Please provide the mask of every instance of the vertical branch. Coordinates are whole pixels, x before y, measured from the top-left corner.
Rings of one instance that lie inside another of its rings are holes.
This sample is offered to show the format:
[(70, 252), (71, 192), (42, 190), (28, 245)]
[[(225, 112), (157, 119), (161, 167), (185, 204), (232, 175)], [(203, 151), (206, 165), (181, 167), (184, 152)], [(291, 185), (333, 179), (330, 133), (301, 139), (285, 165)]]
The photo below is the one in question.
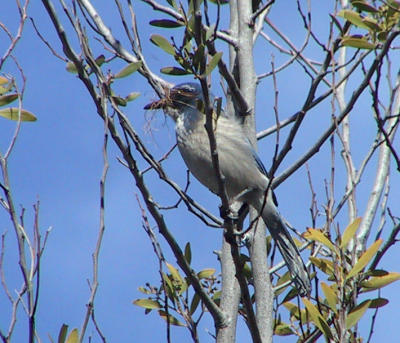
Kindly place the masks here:
[[(223, 238), (220, 258), (221, 264), (221, 276), (222, 280), (221, 291), (221, 301), (220, 306), (222, 311), (228, 315), (228, 324), (225, 328), (220, 328), (217, 333), (217, 343), (226, 343), (235, 342), (238, 311), (241, 294), (240, 287), (237, 279), (235, 276), (235, 263), (234, 263), (231, 251), (230, 245), (224, 234)], [(238, 29), (238, 17), (236, 9), (236, 0), (232, 0), (230, 3), (230, 32), (231, 36), (237, 39)], [(229, 45), (230, 56), (229, 54), (231, 71), (233, 71), (236, 58), (236, 52), (233, 46)], [(230, 90), (228, 88), (227, 106), (226, 110), (230, 113), (234, 113), (234, 108)]]
[[(109, 119), (106, 111), (105, 113), (104, 120), (104, 137), (102, 153), (103, 155), (103, 169), (100, 184), (100, 219), (98, 235), (95, 250), (92, 255), (93, 269), (92, 281), (90, 285), (91, 293), (87, 304), (87, 308), (86, 312), (80, 333), (79, 342), (83, 342), (84, 337), (86, 332), (88, 323), (90, 318), (94, 319), (93, 312), (94, 314), (94, 302), (99, 282), (98, 283), (99, 261), (99, 256), (103, 237), (105, 229), (105, 222), (104, 218), (105, 212), (105, 186), (107, 174), (109, 166), (107, 151), (108, 135), (108, 121)], [(97, 323), (94, 322), (96, 329), (99, 333), (100, 337), (105, 341), (103, 336), (99, 330)], [(103, 100), (103, 107), (105, 111), (108, 110)]]
[[(250, 25), (252, 21), (252, 2), (244, 0), (238, 0), (236, 5), (238, 18), (238, 44), (237, 59), (238, 73), (240, 89), (248, 104), (250, 109), (249, 115), (244, 118), (244, 129), (253, 146), (256, 147), (255, 118), (255, 111), (256, 77), (254, 67), (253, 44), (254, 26)], [(250, 234), (249, 245), (250, 258), (252, 266), (253, 278), (255, 293), (256, 315), (256, 321), (260, 334), (261, 342), (271, 342), (272, 338), (273, 320), (273, 308), (272, 304), (273, 296), (272, 286), (270, 281), (267, 260), (267, 254), (265, 241), (266, 233), (266, 228), (264, 223), (258, 221)], [(250, 210), (250, 219), (254, 220), (258, 215), (254, 210)]]
[[(391, 150), (389, 146), (394, 139), (399, 123), (398, 117), (395, 115), (390, 117), (387, 123), (387, 129), (389, 142), (381, 145), (378, 159), (374, 185), (373, 185), (367, 205), (364, 212), (362, 221), (359, 228), (357, 237), (358, 239), (358, 243), (357, 250), (361, 249), (364, 247), (369, 236), (370, 230), (378, 208), (381, 195), (384, 189), (386, 178), (389, 172), (391, 152)], [(389, 106), (392, 110), (392, 114), (398, 114), (400, 110), (400, 76), (398, 76), (396, 82), (396, 93), (393, 102), (393, 106)]]

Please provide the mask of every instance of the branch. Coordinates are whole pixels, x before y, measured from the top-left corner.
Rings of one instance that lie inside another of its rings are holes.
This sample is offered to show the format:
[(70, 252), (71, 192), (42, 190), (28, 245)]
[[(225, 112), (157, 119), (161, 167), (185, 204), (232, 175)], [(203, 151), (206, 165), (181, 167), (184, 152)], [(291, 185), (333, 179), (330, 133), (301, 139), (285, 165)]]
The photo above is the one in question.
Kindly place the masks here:
[[(357, 89), (353, 93), (345, 108), (332, 125), (324, 132), (313, 146), (299, 159), (290, 167), (280, 174), (282, 175), (275, 178), (273, 184), (273, 188), (277, 187), (281, 183), (294, 172), (298, 169), (315, 154), (318, 152), (321, 147), (335, 130), (337, 127), (350, 112), (361, 94), (368, 85), (381, 60), (385, 57), (393, 41), (400, 33), (400, 31), (394, 31), (389, 35), (387, 40), (383, 46), (381, 51), (375, 58), (367, 73)], [(278, 157), (278, 162), (282, 158), (285, 153), (291, 148), (290, 141), (288, 137), (288, 145), (282, 149), (281, 153), (282, 157)], [(305, 117), (302, 113), (299, 115)], [(311, 95), (311, 89), (309, 95)]]

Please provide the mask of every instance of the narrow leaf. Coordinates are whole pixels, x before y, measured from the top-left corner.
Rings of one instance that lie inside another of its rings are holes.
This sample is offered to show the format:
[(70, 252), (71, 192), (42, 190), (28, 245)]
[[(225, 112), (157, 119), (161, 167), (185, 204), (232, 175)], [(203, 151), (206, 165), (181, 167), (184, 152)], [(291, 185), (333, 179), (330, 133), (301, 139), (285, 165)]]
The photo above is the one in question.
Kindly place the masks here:
[(361, 318), (369, 307), (371, 302), (371, 300), (366, 300), (360, 304), (349, 313), (346, 319), (346, 329), (349, 329), (356, 325)]
[(118, 96), (113, 96), (112, 98), (115, 102), (116, 104), (120, 106), (124, 106), (124, 108), (127, 104), (127, 101), (125, 99)]
[(216, 25), (217, 24), (212, 24), (207, 30), (205, 36), (205, 40), (206, 42), (210, 40), (210, 39), (213, 35), (215, 33)]
[(100, 55), (95, 59), (95, 62), (98, 66), (102, 66), (100, 65), (104, 64), (105, 60), (105, 56), (102, 54)]
[(326, 235), (325, 235), (319, 230), (311, 228), (310, 228), (303, 234), (305, 238), (310, 240), (317, 241), (321, 243), (327, 247), (333, 252), (337, 251), (336, 250), (333, 244), (328, 238)]
[(376, 20), (368, 17), (364, 18), (363, 17), (363, 21), (365, 25), (369, 27), (369, 29), (375, 32), (378, 32), (382, 30), (382, 28)]
[(0, 95), (6, 94), (7, 93), (13, 88), (13, 84), (10, 82), (4, 87), (0, 85)]
[(168, 40), (162, 36), (157, 34), (153, 34), (152, 36), (151, 34), (150, 40), (151, 42), (162, 49), (166, 52), (171, 55), (175, 55), (175, 51), (174, 47), (170, 44)]
[(290, 313), (291, 317), (293, 317), (298, 320), (300, 319), (299, 308), (298, 306), (288, 301), (286, 302), (284, 302), (283, 305)]
[(171, 325), (180, 326), (186, 326), (185, 324), (181, 322), (175, 317), (170, 314), (167, 315), (165, 311), (159, 310), (159, 314), (161, 318), (162, 318), (166, 321), (168, 321)]
[(229, 3), (229, 0), (210, 0), (210, 2), (218, 5), (224, 5)]
[(10, 94), (2, 96), (0, 96), (0, 106), (6, 105), (12, 102), (18, 98), (18, 94), (14, 93), (15, 94)]
[(175, 303), (175, 300), (177, 296), (175, 289), (169, 277), (164, 273), (162, 273), (162, 275), (166, 288), (166, 290), (165, 290), (168, 296), (171, 300), (171, 301)]
[(223, 53), (222, 52), (218, 52), (213, 56), (212, 57), (209, 63), (206, 68), (204, 75), (205, 76), (207, 76), (214, 70), (221, 58)]
[(0, 85), (3, 85), (8, 83), (10, 81), (8, 79), (2, 76), (0, 76)]
[(337, 15), (344, 18), (354, 25), (360, 28), (368, 29), (368, 25), (367, 27), (362, 20), (363, 19), (360, 14), (354, 11), (350, 10), (341, 10)]
[(167, 0), (167, 1), (170, 5), (176, 9), (178, 9), (177, 5), (175, 0)]
[(209, 278), (213, 275), (215, 274), (216, 270), (212, 268), (207, 268), (209, 269), (204, 269), (201, 271), (197, 273), (198, 278), (200, 279)]
[(76, 328), (72, 330), (69, 335), (66, 341), (66, 343), (77, 343), (79, 342), (79, 338), (78, 329), (77, 330)]
[(181, 27), (185, 24), (184, 23), (167, 19), (161, 19), (159, 20), (152, 20), (150, 21), (150, 25), (158, 27), (167, 28), (174, 28)]
[(366, 281), (364, 281), (360, 284), (366, 289), (363, 289), (364, 293), (366, 291), (370, 291), (384, 287), (395, 281), (400, 280), (400, 273), (394, 273), (394, 272), (383, 276), (377, 277), (373, 277)]
[(380, 239), (376, 241), (361, 255), (359, 259), (353, 267), (349, 272), (346, 277), (346, 281), (347, 280), (359, 273), (359, 272), (365, 268), (365, 267), (369, 262), (375, 255), (379, 248), (382, 243), (382, 239)]
[(334, 271), (334, 269), (333, 262), (327, 259), (312, 257), (312, 256), (309, 258), (311, 262), (327, 275), (333, 275)]
[(191, 74), (191, 72), (177, 67), (165, 67), (160, 70), (162, 74), (173, 75), (178, 76)]
[(151, 294), (151, 291), (148, 289), (144, 287), (138, 287), (138, 290), (143, 293), (146, 294)]
[(370, 304), (369, 307), (370, 308), (379, 308), (384, 306), (389, 303), (389, 300), (385, 298), (374, 298), (376, 299), (372, 299)]
[(328, 324), (327, 323), (318, 310), (308, 299), (303, 297), (302, 300), (308, 311), (310, 315), (311, 319), (324, 335), (327, 338), (332, 340), (333, 336)]
[(68, 329), (68, 325), (64, 324), (63, 324), (61, 328), (59, 333), (57, 342), (60, 343), (65, 343), (67, 333)]
[(295, 332), (291, 329), (290, 325), (283, 323), (276, 325), (274, 329), (274, 334), (278, 335), (279, 336), (284, 336), (293, 335), (294, 333)]
[(196, 293), (195, 293), (192, 299), (192, 301), (190, 305), (190, 310), (189, 310), (191, 315), (193, 315), (197, 308), (200, 302), (200, 298), (198, 294)]
[(365, 38), (353, 36), (347, 36), (343, 37), (341, 42), (343, 46), (347, 46), (352, 47), (359, 49), (369, 49), (371, 50), (376, 48), (376, 45), (367, 41)]
[(122, 69), (116, 74), (115, 74), (114, 78), (119, 79), (119, 78), (123, 78), (135, 72), (142, 66), (142, 62), (140, 61), (136, 62), (134, 62), (129, 64)]
[(351, 3), (353, 7), (357, 8), (358, 10), (373, 13), (377, 13), (378, 11), (377, 9), (364, 1), (352, 1)]
[(186, 246), (185, 244), (184, 255), (186, 260), (189, 265), (190, 265), (192, 257), (191, 250), (190, 242), (187, 242)]
[(161, 308), (161, 306), (157, 301), (150, 299), (146, 299), (142, 298), (144, 299), (138, 299), (132, 302), (134, 304), (143, 308), (148, 309), (156, 309)]
[(172, 276), (173, 280), (181, 284), (183, 283), (183, 280), (179, 272), (174, 266), (167, 262), (166, 261), (166, 265)]
[(26, 110), (22, 109), (20, 113), (18, 108), (3, 108), (5, 109), (0, 109), (0, 116), (11, 120), (18, 121), (20, 117), (22, 122), (23, 121), (28, 121), (32, 122), (37, 120), (37, 119), (34, 114)]
[(131, 92), (131, 93), (127, 95), (124, 99), (124, 100), (128, 102), (131, 101), (135, 100), (136, 99), (140, 96), (141, 93), (139, 92)]
[(354, 236), (361, 222), (361, 217), (357, 218), (349, 225), (348, 226), (343, 233), (342, 236), (340, 247), (342, 249), (347, 248), (347, 246), (350, 241)]
[(333, 312), (337, 313), (338, 298), (337, 295), (331, 287), (324, 282), (321, 282), (321, 287), (323, 291), (329, 306)]

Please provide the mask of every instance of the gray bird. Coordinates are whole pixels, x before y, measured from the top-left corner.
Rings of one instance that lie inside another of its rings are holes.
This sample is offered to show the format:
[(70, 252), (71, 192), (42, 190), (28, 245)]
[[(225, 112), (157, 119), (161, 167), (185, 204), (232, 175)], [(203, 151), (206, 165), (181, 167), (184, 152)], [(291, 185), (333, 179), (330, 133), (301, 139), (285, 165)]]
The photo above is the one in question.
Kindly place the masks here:
[[(286, 263), (300, 295), (304, 296), (309, 294), (311, 290), (311, 284), (307, 270), (296, 246), (278, 211), (270, 185), (266, 170), (245, 134), (237, 116), (230, 116), (222, 111), (214, 124), (216, 128), (215, 133), (220, 170), (225, 178), (225, 184), (228, 197), (231, 201), (237, 200), (249, 204), (258, 211), (276, 243)], [(168, 115), (175, 121), (175, 126), (178, 148), (190, 172), (205, 186), (214, 193), (218, 194), (218, 184), (211, 157), (209, 138), (205, 128), (206, 117), (204, 111), (203, 93), (199, 84), (195, 83), (185, 83), (173, 87), (165, 98), (146, 105), (144, 109), (152, 109), (163, 108)]]

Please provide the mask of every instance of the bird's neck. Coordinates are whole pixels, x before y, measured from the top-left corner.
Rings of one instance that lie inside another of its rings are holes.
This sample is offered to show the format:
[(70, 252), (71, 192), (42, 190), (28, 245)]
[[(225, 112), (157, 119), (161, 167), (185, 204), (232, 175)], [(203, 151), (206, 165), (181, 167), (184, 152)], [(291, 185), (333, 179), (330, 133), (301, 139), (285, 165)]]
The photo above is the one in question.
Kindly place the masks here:
[(204, 130), (204, 126), (206, 117), (203, 112), (202, 114), (197, 108), (186, 107), (183, 111), (184, 113), (181, 112), (179, 116), (177, 116), (176, 121), (176, 129), (178, 134), (191, 134), (195, 131), (201, 129), (199, 130)]

